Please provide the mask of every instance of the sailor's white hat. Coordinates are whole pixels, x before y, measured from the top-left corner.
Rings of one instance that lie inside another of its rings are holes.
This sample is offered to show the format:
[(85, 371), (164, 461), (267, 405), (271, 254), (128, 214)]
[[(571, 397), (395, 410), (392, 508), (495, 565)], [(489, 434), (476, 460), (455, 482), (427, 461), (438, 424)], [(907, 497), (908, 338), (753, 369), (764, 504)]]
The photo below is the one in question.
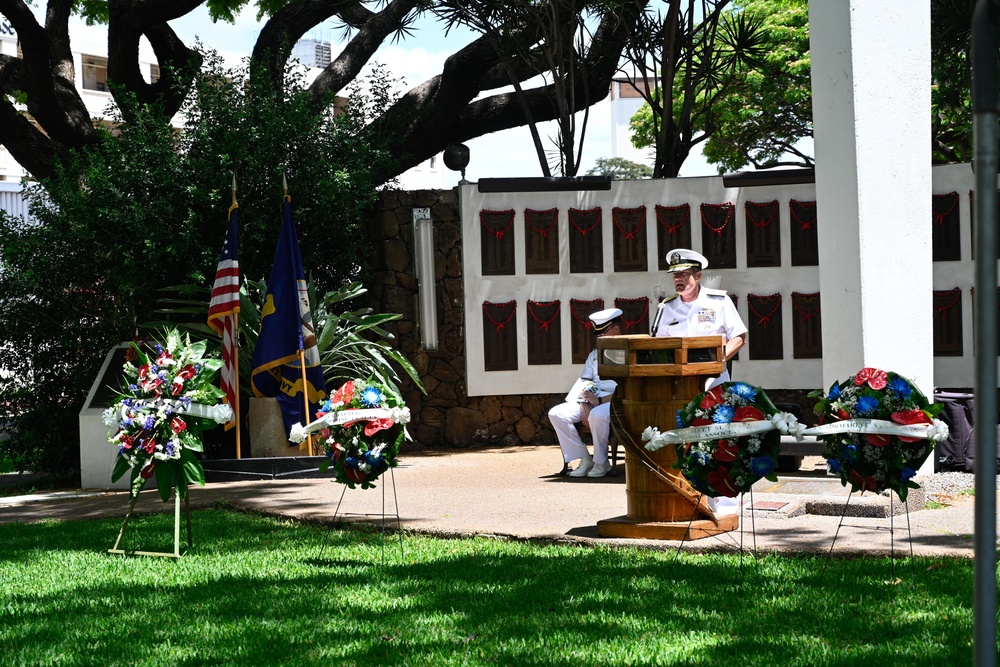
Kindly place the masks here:
[(708, 265), (708, 260), (704, 255), (689, 249), (678, 248), (672, 250), (667, 253), (666, 258), (668, 265), (666, 271), (671, 272), (677, 272), (692, 269), (699, 271), (704, 270)]

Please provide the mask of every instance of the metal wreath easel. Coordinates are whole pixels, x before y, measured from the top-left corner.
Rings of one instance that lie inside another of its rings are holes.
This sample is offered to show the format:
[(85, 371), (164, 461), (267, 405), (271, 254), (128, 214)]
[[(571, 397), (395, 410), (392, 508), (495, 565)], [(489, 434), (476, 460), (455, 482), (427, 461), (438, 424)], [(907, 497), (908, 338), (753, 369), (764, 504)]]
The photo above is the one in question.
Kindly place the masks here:
[[(174, 549), (172, 553), (121, 549), (120, 544), (126, 529), (133, 514), (134, 508), (138, 499), (138, 493), (132, 498), (125, 518), (112, 548), (108, 550), (108, 554), (123, 555), (135, 555), (161, 557), (180, 559), (182, 555), (180, 549), (181, 505), (181, 497), (174, 490), (175, 499), (174, 516)], [(184, 496), (184, 512), (186, 516), (187, 534), (187, 547), (189, 551), (192, 547), (192, 536), (191, 515), (188, 494)]]

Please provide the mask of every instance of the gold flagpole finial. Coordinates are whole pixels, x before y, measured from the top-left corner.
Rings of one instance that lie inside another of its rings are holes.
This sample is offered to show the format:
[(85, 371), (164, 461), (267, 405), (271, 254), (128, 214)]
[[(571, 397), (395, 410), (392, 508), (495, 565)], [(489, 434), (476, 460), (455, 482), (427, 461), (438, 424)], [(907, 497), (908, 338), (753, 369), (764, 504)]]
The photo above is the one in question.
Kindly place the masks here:
[(282, 178), (283, 184), (283, 195), (286, 199), (288, 196), (288, 188), (286, 176), (283, 172)]
[(238, 205), (236, 195), (237, 185), (236, 187), (235, 173), (232, 176), (232, 206), (235, 207)]

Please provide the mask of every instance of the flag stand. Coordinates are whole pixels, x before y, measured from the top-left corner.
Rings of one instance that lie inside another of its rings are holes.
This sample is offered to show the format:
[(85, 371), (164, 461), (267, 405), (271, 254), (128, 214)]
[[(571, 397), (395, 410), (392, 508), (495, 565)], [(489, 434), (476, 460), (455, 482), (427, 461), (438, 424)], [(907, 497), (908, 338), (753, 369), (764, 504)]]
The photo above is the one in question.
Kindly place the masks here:
[[(311, 423), (311, 417), (309, 409), (308, 384), (306, 373), (306, 364), (304, 354), (304, 349), (299, 348), (299, 354), (300, 366), (302, 375), (303, 391), (303, 396), (305, 411), (305, 427)], [(311, 433), (307, 435), (307, 450), (309, 456), (313, 456), (313, 449)]]
[[(108, 550), (109, 554), (132, 556), (149, 556), (181, 559), (180, 548), (181, 498), (175, 493), (174, 524), (174, 553), (127, 550), (119, 548), (122, 539), (131, 517), (138, 498), (138, 493), (134, 496), (129, 505), (128, 511), (112, 548)], [(184, 498), (184, 511), (186, 516), (188, 549), (192, 549), (192, 537), (191, 516), (188, 496)]]

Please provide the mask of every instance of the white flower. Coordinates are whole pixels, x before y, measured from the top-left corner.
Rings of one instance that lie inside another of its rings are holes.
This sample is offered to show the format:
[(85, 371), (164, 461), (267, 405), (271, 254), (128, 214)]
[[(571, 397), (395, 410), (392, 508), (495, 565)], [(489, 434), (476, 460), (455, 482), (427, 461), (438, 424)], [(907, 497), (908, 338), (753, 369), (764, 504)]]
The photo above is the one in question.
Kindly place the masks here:
[(941, 442), (948, 439), (949, 432), (949, 428), (947, 424), (938, 419), (934, 419), (932, 424), (928, 430), (928, 438), (937, 442)]
[(307, 435), (305, 428), (301, 423), (295, 423), (292, 427), (289, 436), (289, 440), (296, 443), (300, 443), (306, 439)]
[(117, 423), (117, 412), (112, 406), (103, 411), (102, 416), (102, 420), (105, 425), (109, 427), (115, 426)]

